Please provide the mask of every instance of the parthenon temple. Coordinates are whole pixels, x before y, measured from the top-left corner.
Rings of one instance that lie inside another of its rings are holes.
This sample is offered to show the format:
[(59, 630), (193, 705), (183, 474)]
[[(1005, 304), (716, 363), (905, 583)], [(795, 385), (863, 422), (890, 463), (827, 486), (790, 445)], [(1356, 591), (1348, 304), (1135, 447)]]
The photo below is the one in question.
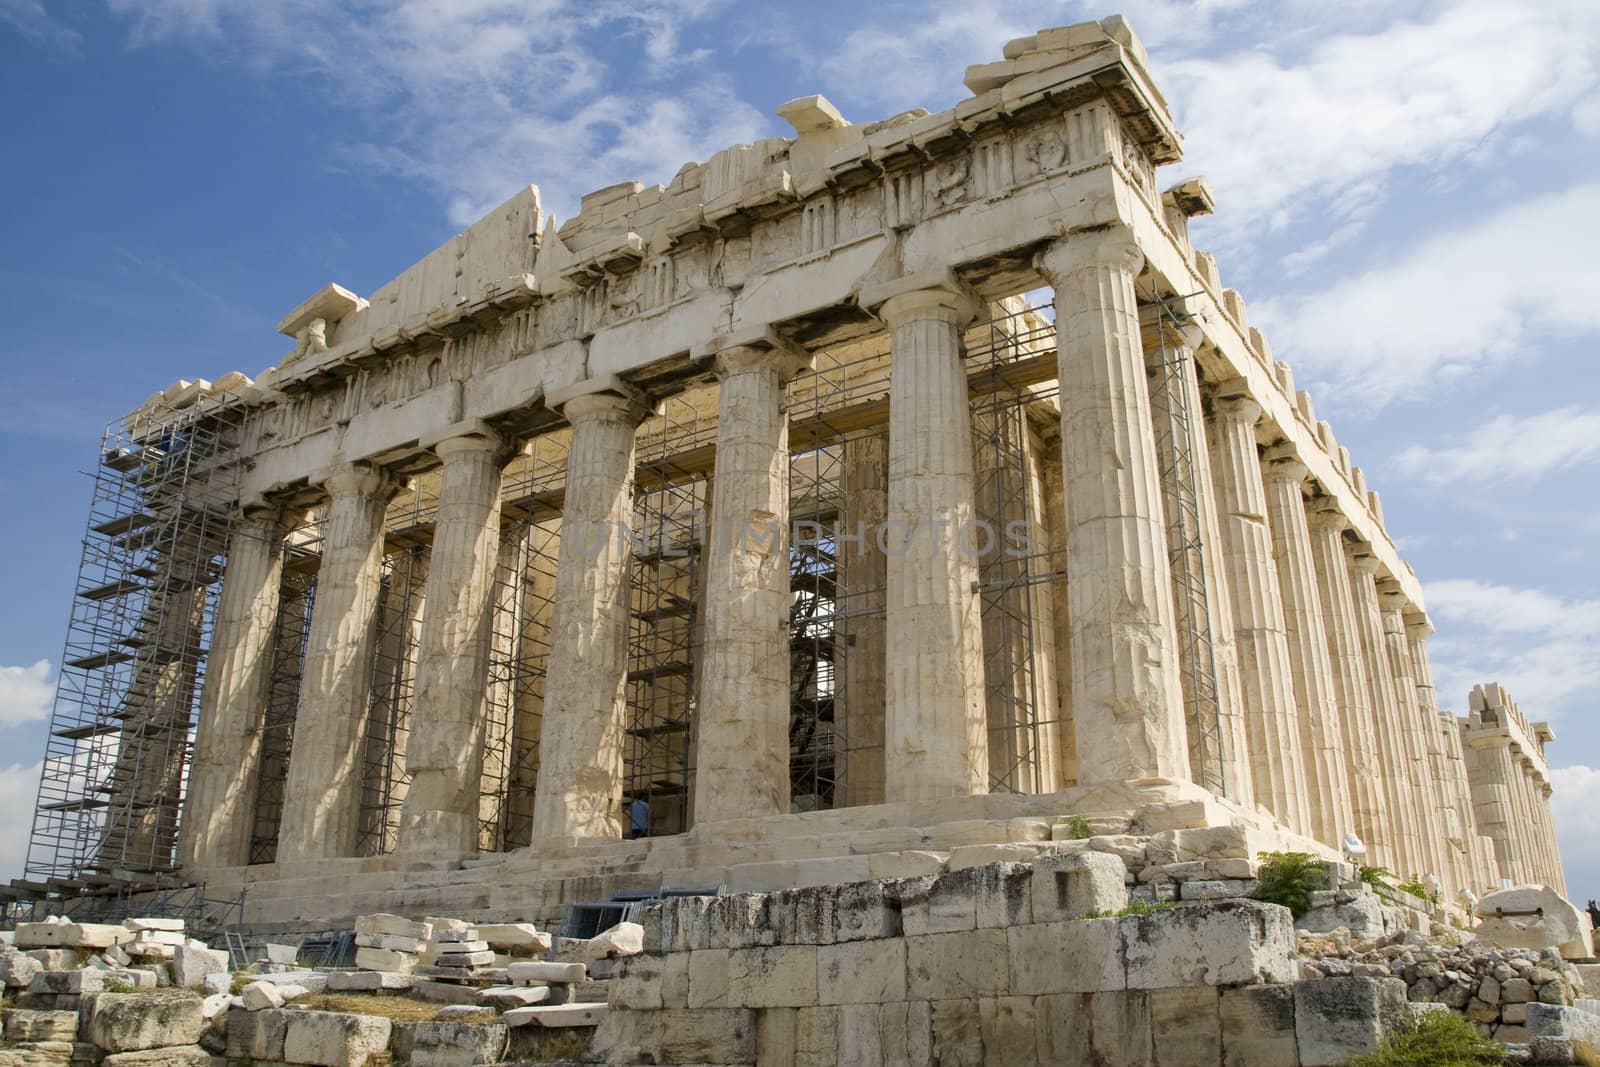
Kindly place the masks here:
[(1500, 685), (1436, 694), (1423, 589), (1386, 528), (1379, 497), (1207, 253), (1190, 244), (1189, 221), (1215, 207), (1205, 178), (1161, 179), (1182, 161), (1181, 140), (1139, 41), (1119, 17), (1025, 36), (964, 76), (969, 95), (952, 108), (853, 123), (819, 95), (777, 109), (793, 131), (685, 164), (665, 186), (628, 181), (584, 195), (577, 215), (558, 225), (531, 185), (373, 293), (324, 284), (279, 323), (294, 348), (261, 373), (178, 382), (109, 427), (103, 446), (23, 887), (204, 883), (210, 896), (240, 893), (250, 921), (311, 928), (374, 910), (553, 916), (567, 900), (665, 884), (764, 890), (921, 873), (932, 855), (1096, 833), (1237, 827), (1265, 846), (1369, 863), (1436, 886), (1445, 907), (1514, 882), (1565, 888), (1551, 817), (1546, 723), (1530, 722)]

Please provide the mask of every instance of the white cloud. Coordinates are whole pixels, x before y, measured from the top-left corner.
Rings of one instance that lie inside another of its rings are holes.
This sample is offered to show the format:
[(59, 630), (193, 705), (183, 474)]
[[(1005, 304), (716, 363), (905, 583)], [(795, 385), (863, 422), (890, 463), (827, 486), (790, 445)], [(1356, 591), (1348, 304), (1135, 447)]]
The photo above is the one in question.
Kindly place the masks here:
[(1600, 852), (1594, 848), (1594, 842), (1600, 838), (1600, 770), (1582, 765), (1551, 769), (1552, 798), (1551, 802), (1570, 895), (1581, 907), (1586, 900), (1600, 899)]
[(40, 660), (29, 666), (0, 666), (0, 730), (43, 719), (49, 714), (55, 692), (55, 683), (52, 677), (50, 663), (46, 660)]
[(1600, 411), (1586, 411), (1573, 406), (1525, 417), (1499, 415), (1468, 434), (1457, 436), (1452, 444), (1436, 447), (1414, 445), (1400, 452), (1395, 460), (1403, 472), (1435, 482), (1472, 481), (1484, 483), (1533, 480), (1550, 472), (1581, 464), (1600, 454)]
[(46, 10), (40, 0), (0, 0), (0, 24), (7, 25), (33, 44), (70, 51), (76, 48), (82, 36), (74, 29), (52, 17)]
[(1326, 387), (1318, 405), (1378, 408), (1394, 400), (1412, 398), (1491, 367), (1536, 357), (1542, 346), (1554, 340), (1600, 332), (1600, 304), (1592, 295), (1600, 285), (1600, 265), (1587, 250), (1600, 239), (1600, 185), (1588, 184), (1529, 199), (1471, 225), (1427, 239), (1393, 260), (1304, 295), (1252, 303), (1251, 318), (1264, 324), (1278, 355), (1289, 360), (1303, 379)]
[(1461, 712), (1472, 686), (1490, 680), (1502, 683), (1531, 719), (1557, 719), (1566, 709), (1567, 703), (1600, 687), (1600, 600), (1569, 600), (1535, 589), (1520, 588), (1471, 579), (1425, 582), (1426, 605), (1439, 631), (1430, 644), (1430, 658), (1441, 705)]
[[(252, 65), (262, 72), (314, 84), (369, 133), (366, 141), (343, 148), (345, 162), (382, 168), (425, 180), (444, 194), (452, 223), (467, 224), (525, 184), (539, 184), (547, 205), (569, 216), (582, 194), (630, 177), (666, 181), (681, 164), (757, 136), (773, 123), (736, 95), (727, 76), (697, 69), (694, 86), (665, 92), (661, 79), (704, 55), (681, 44), (685, 29), (702, 21), (720, 5), (710, 0), (642, 0), (632, 3), (567, 0), (388, 0), (367, 4), (329, 4), (314, 0), (109, 0), (113, 10), (130, 18), (135, 43), (187, 40), (218, 61)], [(307, 145), (316, 166), (340, 161), (339, 148)]]
[(17, 813), (31, 813), (35, 804), (42, 764), (36, 763), (30, 766), (15, 764), (0, 767), (0, 811), (12, 813), (12, 817), (0, 820), (0, 884), (22, 874), (32, 825), (31, 815), (24, 814), (17, 818)]
[(1578, 27), (1595, 25), (1595, 12), (1580, 4), (1507, 5), (1484, 0), (1462, 0), (1367, 33), (1341, 29), (1339, 5), (1327, 7), (1318, 22), (1330, 33), (1298, 54), (1294, 38), (1285, 45), (1252, 34), (1229, 53), (1156, 63), (1157, 76), (1173, 100), (1191, 151), (1185, 167), (1206, 172), (1217, 194), (1220, 215), (1208, 226), (1222, 231), (1224, 251), (1264, 228), (1279, 229), (1302, 217), (1362, 218), (1384, 194), (1384, 176), (1399, 167), (1420, 166), (1437, 172), (1468, 159), (1493, 159), (1484, 142), (1522, 121), (1545, 114), (1570, 112), (1597, 81), (1596, 37)]

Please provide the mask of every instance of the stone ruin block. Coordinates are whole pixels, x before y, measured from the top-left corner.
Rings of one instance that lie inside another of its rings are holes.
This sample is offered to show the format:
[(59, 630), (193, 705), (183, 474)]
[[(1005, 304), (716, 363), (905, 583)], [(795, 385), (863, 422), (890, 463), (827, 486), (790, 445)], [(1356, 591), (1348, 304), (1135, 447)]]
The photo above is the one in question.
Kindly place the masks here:
[(86, 1039), (103, 1050), (115, 1053), (196, 1044), (207, 1027), (199, 995), (185, 988), (133, 993), (97, 993), (84, 996), (79, 1012), (86, 1024)]
[(1115, 917), (1035, 924), (1005, 930), (1008, 951), (1010, 991), (1017, 994), (1036, 995), (1097, 992), (1124, 989), (1127, 983), (1122, 924)]
[(51, 1011), (14, 1008), (7, 1008), (0, 1012), (0, 1030), (8, 1043), (32, 1043), (50, 1041), (71, 1041), (76, 1038), (79, 1024), (79, 1013), (72, 1011)]
[(656, 1012), (609, 1012), (600, 1022), (591, 1041), (587, 1057), (593, 1062), (631, 1063), (748, 1064), (756, 1061), (756, 1011), (738, 1008), (694, 1009), (668, 1009)]
[(907, 995), (907, 955), (905, 939), (851, 942), (819, 947), (817, 951), (817, 973), (816, 986), (818, 1002), (823, 1005), (878, 1004), (905, 1000)]
[(300, 1011), (289, 1011), (283, 1046), (283, 1059), (289, 1062), (317, 1067), (364, 1067), (372, 1059), (386, 1052), (391, 1032), (391, 1020), (381, 1017), (343, 1013)]
[(412, 1067), (472, 1067), (476, 1065), (497, 1063), (506, 1057), (510, 1029), (506, 1024), (456, 1021), (423, 1021), (410, 1026), (408, 1040), (403, 1043), (397, 1039), (395, 1053), (406, 1058)]
[(1229, 1067), (1276, 1067), (1298, 1063), (1294, 985), (1257, 985), (1221, 990), (1219, 1017), (1225, 1064)]
[(1034, 863), (1032, 878), (1032, 919), (1037, 923), (1077, 918), (1094, 913), (1113, 913), (1127, 907), (1128, 897), (1125, 881), (1126, 868), (1122, 860), (1113, 854), (1092, 851), (1066, 854), (1041, 855)]
[(284, 1057), (284, 1044), (290, 1012), (282, 1009), (257, 1011), (228, 1011), (226, 1018), (226, 1056), (231, 1060), (282, 1061)]
[(1408, 1009), (1405, 983), (1398, 979), (1338, 977), (1296, 982), (1294, 986), (1296, 1040), (1301, 1067), (1332, 1067), (1354, 1057), (1376, 1051), (1387, 1034), (1402, 1025)]
[(1249, 901), (1228, 901), (1212, 904), (1189, 906), (1121, 919), (1129, 989), (1153, 989), (1203, 985), (1220, 986), (1291, 981), (1297, 977), (1297, 944), (1290, 912), (1282, 907)]
[(433, 935), (434, 929), (432, 922), (416, 922), (397, 915), (385, 913), (380, 913), (357, 917), (353, 928), (357, 934), (403, 937), (421, 941), (429, 940)]

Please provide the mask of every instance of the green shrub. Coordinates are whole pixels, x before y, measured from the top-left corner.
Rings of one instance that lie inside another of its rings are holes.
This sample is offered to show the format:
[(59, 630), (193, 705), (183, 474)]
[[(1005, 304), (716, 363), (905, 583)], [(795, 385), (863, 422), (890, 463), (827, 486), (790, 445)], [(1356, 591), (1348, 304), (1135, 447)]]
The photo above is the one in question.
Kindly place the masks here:
[(104, 981), (102, 987), (105, 992), (116, 993), (129, 993), (136, 992), (138, 987), (127, 981), (116, 978), (109, 978)]
[(1264, 852), (1260, 854), (1262, 862), (1258, 876), (1258, 899), (1287, 907), (1297, 920), (1311, 908), (1310, 893), (1326, 888), (1328, 875), (1326, 862), (1308, 854), (1297, 852)]
[(1096, 835), (1094, 829), (1087, 819), (1080, 815), (1073, 815), (1066, 820), (1063, 829), (1067, 835), (1067, 839), (1075, 840), (1088, 838)]
[(1364, 884), (1376, 888), (1393, 889), (1394, 887), (1390, 880), (1395, 876), (1386, 867), (1360, 865), (1358, 869), (1360, 879)]
[(1395, 887), (1401, 891), (1422, 899), (1437, 902), (1437, 897), (1428, 890), (1418, 877), (1413, 876), (1410, 880)]
[(1504, 1045), (1483, 1039), (1468, 1021), (1452, 1012), (1434, 1010), (1412, 1017), (1387, 1038), (1378, 1052), (1348, 1061), (1346, 1067), (1499, 1067), (1506, 1062)]

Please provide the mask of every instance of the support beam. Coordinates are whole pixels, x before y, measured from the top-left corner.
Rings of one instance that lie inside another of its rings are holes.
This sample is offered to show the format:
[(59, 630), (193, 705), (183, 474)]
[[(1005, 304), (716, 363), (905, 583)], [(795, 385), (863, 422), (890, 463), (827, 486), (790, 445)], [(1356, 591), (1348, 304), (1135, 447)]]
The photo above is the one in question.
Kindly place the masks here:
[(539, 773), (533, 817), (533, 839), (620, 837), (628, 620), (627, 591), (637, 427), (650, 411), (635, 398), (608, 393), (591, 393), (567, 400), (562, 409), (572, 427), (551, 633), (552, 646), (546, 683)]
[(1129, 230), (1115, 229), (1058, 242), (1039, 255), (1036, 265), (1055, 290), (1073, 669), (1073, 705), (1078, 784), (1153, 778), (1188, 780), (1190, 770), (1157, 461), (1134, 286), (1143, 258)]
[(712, 357), (719, 384), (716, 462), (711, 511), (714, 516), (708, 558), (705, 643), (700, 657), (701, 675), (696, 727), (695, 815), (698, 823), (779, 814), (789, 811), (790, 631), (788, 416), (784, 404), (786, 383), (810, 363), (808, 354), (773, 341), (727, 346)]
[(363, 748), (367, 734), (375, 616), (381, 584), (385, 509), (398, 486), (380, 468), (351, 463), (329, 473), (322, 482), (330, 498), (323, 540), (323, 551), (310, 627), (277, 850), (278, 863), (350, 856), (356, 854)]
[(494, 584), (500, 537), (500, 481), (507, 450), (498, 436), (485, 429), (440, 441), (434, 448), (443, 465), (418, 652), (417, 695), (405, 760), (411, 780), (403, 806), (397, 851), (472, 854), (479, 848), (479, 804), (485, 741), (485, 695), (488, 682)]

